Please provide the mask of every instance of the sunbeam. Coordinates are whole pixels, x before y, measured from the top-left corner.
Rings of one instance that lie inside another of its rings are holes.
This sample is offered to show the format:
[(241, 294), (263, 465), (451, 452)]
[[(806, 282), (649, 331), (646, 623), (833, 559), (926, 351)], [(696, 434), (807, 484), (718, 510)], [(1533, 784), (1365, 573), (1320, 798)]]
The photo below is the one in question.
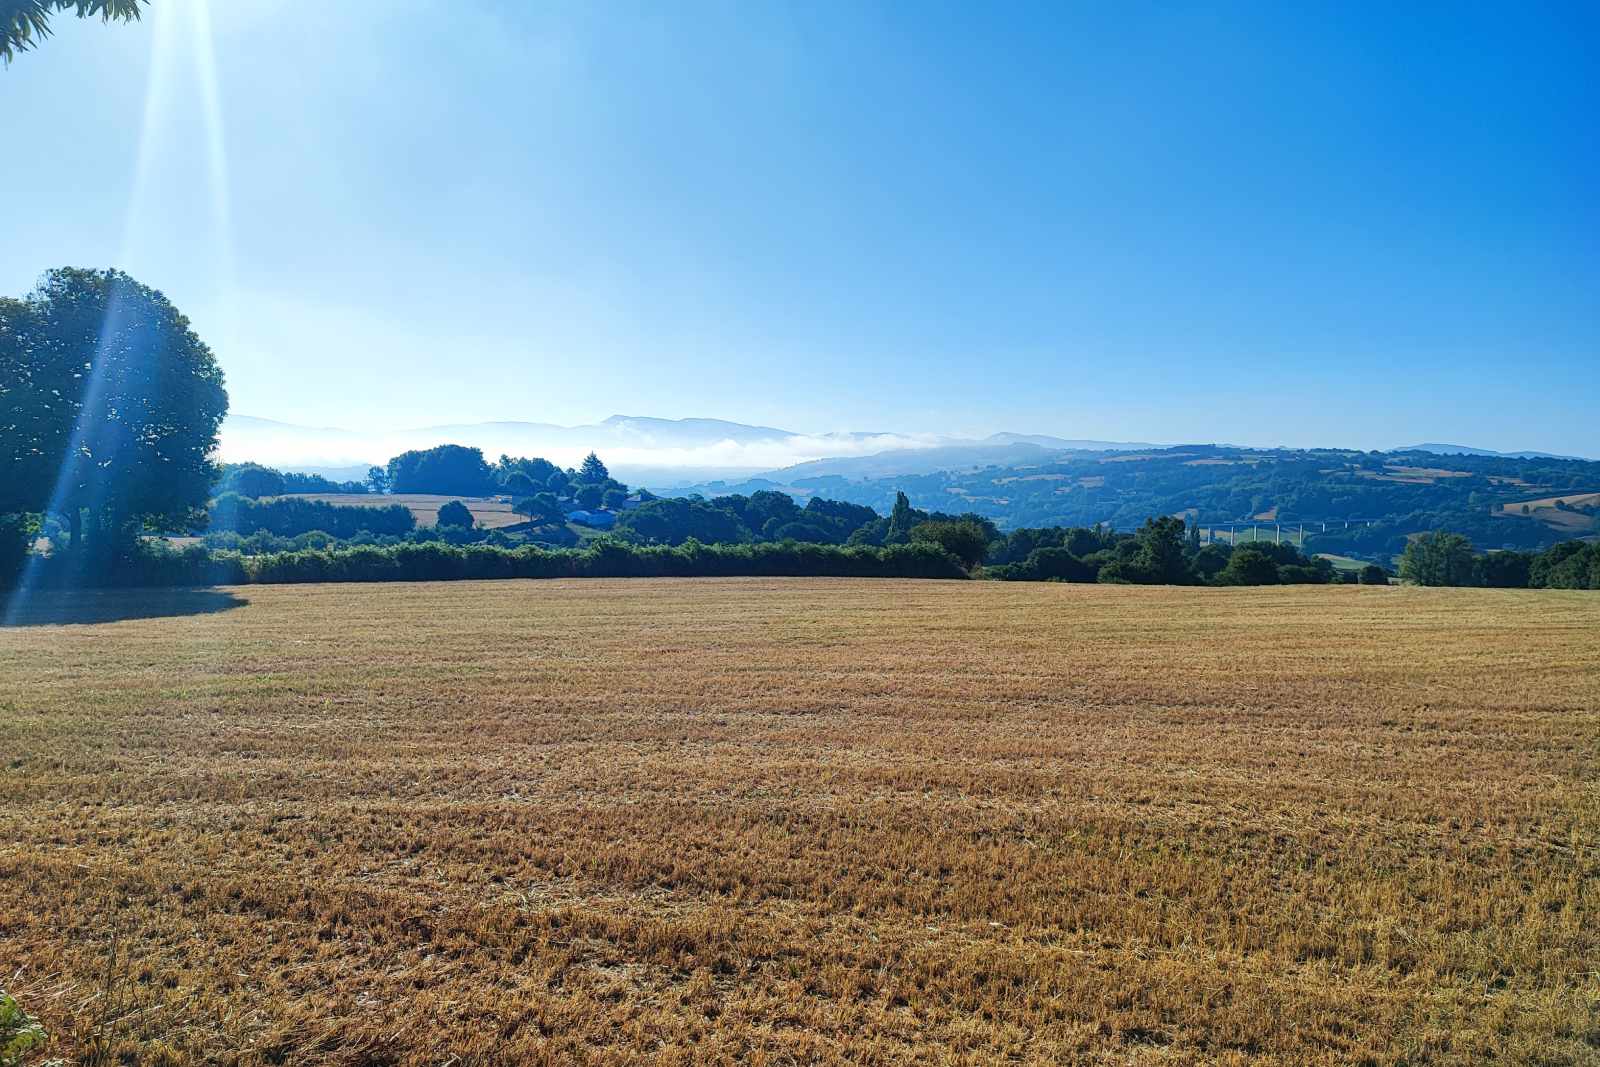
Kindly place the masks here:
[(169, 106), (173, 53), (172, 42), (175, 25), (171, 13), (164, 7), (152, 11), (153, 39), (149, 64), (147, 68), (143, 110), (135, 164), (126, 206), (119, 252), (119, 264), (126, 267), (138, 241), (138, 227), (146, 198), (154, 156), (154, 141), (160, 118)]
[[(80, 461), (86, 458), (86, 442), (94, 429), (93, 421), (102, 414), (106, 372), (106, 353), (120, 326), (121, 285), (113, 284), (108, 293), (94, 356), (89, 366), (80, 409), (69, 445), (63, 456), (45, 515), (64, 515), (78, 512), (84, 504), (93, 502), (80, 499), (76, 492), (82, 481), (92, 479), (92, 473), (85, 470)], [(35, 554), (31, 556), (6, 606), (3, 625), (14, 625), (36, 586), (43, 558)], [(76, 555), (81, 552), (81, 527), (74, 521), (71, 551)]]
[(200, 86), (201, 105), (205, 124), (210, 203), (223, 346), (231, 349), (236, 329), (235, 305), (236, 279), (223, 113), (215, 53), (210, 0), (190, 0), (188, 6), (193, 53)]
[[(147, 70), (141, 125), (132, 178), (129, 185), (118, 257), (119, 265), (125, 268), (130, 262), (139, 242), (138, 225), (146, 198), (154, 154), (154, 135), (170, 98), (173, 21), (163, 8), (153, 12), (154, 29), (151, 56)], [(104, 387), (106, 349), (117, 328), (119, 294), (114, 286), (108, 298), (95, 352), (88, 368), (80, 411), (44, 515), (63, 515), (73, 491), (79, 458), (92, 428), (90, 422), (99, 410)], [(32, 554), (6, 603), (2, 623), (12, 625), (37, 584), (43, 557)], [(82, 547), (74, 543), (71, 548), (75, 553)]]

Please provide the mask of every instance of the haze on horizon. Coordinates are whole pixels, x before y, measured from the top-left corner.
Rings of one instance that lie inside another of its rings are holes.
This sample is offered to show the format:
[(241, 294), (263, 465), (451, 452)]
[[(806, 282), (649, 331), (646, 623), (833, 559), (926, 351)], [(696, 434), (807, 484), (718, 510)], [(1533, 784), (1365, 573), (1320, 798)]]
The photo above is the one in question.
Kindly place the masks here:
[(52, 265), (121, 266), (187, 311), (226, 369), (234, 413), (367, 432), (495, 419), (581, 425), (614, 413), (714, 417), (793, 429), (982, 437), (997, 430), (1102, 439), (1385, 448), (1422, 441), (1600, 456), (1594, 369), (1600, 361), (1600, 144), (1592, 133), (1600, 92), (1592, 51), (1600, 9), (1575, 3), (1535, 9), (1156, 5), (1107, 8), (852, 5), (823, 11), (752, 5), (621, 5), (455, 3), (291, 5), (283, 0), (156, 0), (140, 24), (114, 27), (61, 18), (47, 50), (21, 55), (0, 77), (13, 142), (0, 185), (16, 209), (0, 253), (0, 293), (21, 294)]

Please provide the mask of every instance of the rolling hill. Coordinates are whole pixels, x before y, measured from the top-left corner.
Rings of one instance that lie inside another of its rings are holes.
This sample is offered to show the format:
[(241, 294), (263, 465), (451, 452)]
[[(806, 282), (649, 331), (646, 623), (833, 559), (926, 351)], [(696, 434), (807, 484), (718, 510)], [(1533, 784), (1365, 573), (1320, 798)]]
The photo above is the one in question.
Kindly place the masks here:
[(1006, 528), (1105, 523), (1126, 530), (1155, 515), (1179, 514), (1208, 526), (1261, 522), (1302, 527), (1312, 549), (1366, 558), (1385, 558), (1402, 549), (1408, 534), (1444, 528), (1467, 534), (1480, 548), (1540, 548), (1564, 539), (1597, 535), (1594, 490), (1600, 486), (1600, 463), (1578, 460), (1412, 452), (1381, 455), (1350, 450), (1261, 450), (1203, 444), (1132, 452), (1067, 452), (1012, 445), (1033, 452), (994, 452), (1009, 462), (981, 464), (981, 457), (959, 452), (945, 456), (964, 460), (945, 469), (883, 472), (898, 456), (804, 464), (738, 482), (709, 482), (692, 488), (706, 497), (771, 488), (804, 499), (814, 495), (887, 509), (901, 490), (920, 508), (952, 513), (975, 512)]

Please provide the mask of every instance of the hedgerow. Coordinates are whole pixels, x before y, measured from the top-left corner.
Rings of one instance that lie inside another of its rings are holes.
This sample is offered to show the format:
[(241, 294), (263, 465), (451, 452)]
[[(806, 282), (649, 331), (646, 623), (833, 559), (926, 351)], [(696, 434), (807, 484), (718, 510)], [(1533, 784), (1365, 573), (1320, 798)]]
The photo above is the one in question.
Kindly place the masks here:
[(181, 586), (223, 584), (631, 577), (734, 577), (819, 576), (869, 578), (965, 578), (961, 563), (938, 545), (922, 542), (885, 547), (828, 545), (794, 542), (707, 545), (692, 541), (680, 546), (637, 546), (603, 538), (586, 549), (503, 548), (484, 544), (457, 546), (439, 542), (292, 551), (249, 556), (193, 545), (180, 550), (149, 543), (134, 554), (85, 571), (70, 557), (39, 559), (27, 578), (32, 585)]

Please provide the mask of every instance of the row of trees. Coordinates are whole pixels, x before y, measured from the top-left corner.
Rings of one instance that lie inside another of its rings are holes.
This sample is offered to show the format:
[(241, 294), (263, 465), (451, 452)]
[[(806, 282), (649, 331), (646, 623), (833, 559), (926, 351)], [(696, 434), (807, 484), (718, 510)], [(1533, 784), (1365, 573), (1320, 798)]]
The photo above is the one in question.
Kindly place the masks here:
[(263, 500), (230, 493), (217, 497), (210, 509), (210, 530), (246, 535), (262, 531), (279, 536), (290, 536), (319, 531), (338, 539), (348, 539), (364, 532), (381, 535), (401, 535), (411, 531), (415, 525), (414, 515), (401, 505), (376, 506), (343, 506), (304, 497), (286, 496)]
[[(93, 577), (102, 584), (193, 584), (197, 583), (522, 577), (761, 575), (958, 578), (974, 573), (980, 550), (1013, 559), (987, 567), (981, 575), (999, 580), (1208, 585), (1318, 584), (1338, 580), (1387, 585), (1391, 576), (1375, 564), (1356, 574), (1339, 575), (1325, 561), (1308, 559), (1289, 544), (1200, 545), (1177, 519), (1152, 519), (1133, 536), (1098, 528), (1055, 528), (1019, 531), (983, 546), (981, 531), (963, 520), (934, 520), (915, 525), (907, 541), (885, 546), (821, 544), (795, 541), (707, 544), (692, 538), (679, 545), (641, 545), (604, 537), (582, 550), (512, 545), (496, 530), (481, 540), (451, 538), (450, 527), (376, 536), (364, 530), (343, 543), (320, 531), (287, 540), (263, 527), (245, 539), (234, 533), (208, 535), (207, 544), (177, 552), (159, 545), (147, 545)], [(1600, 590), (1600, 544), (1568, 542), (1539, 554), (1506, 552), (1474, 553), (1467, 539), (1449, 532), (1416, 537), (1401, 560), (1400, 577), (1416, 584)], [(44, 560), (43, 584), (83, 580), (69, 556)], [(315, 505), (292, 500), (244, 503), (256, 507)]]
[(790, 540), (843, 545), (857, 529), (879, 517), (873, 509), (812, 498), (803, 509), (787, 494), (762, 490), (749, 495), (735, 494), (706, 500), (698, 497), (649, 499), (619, 518), (617, 535), (637, 543), (678, 545), (692, 538), (705, 542), (747, 543)]
[(1496, 588), (1547, 588), (1600, 590), (1600, 543), (1565, 541), (1537, 554), (1505, 550), (1476, 554), (1468, 537), (1452, 532), (1425, 533), (1410, 540), (1401, 556), (1399, 570), (1401, 578), (1425, 586), (1470, 586)]
[(904, 493), (897, 494), (891, 514), (882, 517), (871, 507), (812, 496), (802, 508), (786, 493), (760, 489), (748, 495), (732, 494), (706, 500), (698, 497), (652, 499), (623, 515), (618, 522), (617, 536), (641, 544), (680, 544), (692, 538), (705, 542), (758, 543), (791, 540), (817, 543), (880, 546), (906, 544), (918, 539), (938, 542), (972, 567), (983, 561), (989, 543), (1000, 536), (992, 523), (972, 513), (958, 516), (915, 510)]
[(218, 494), (233, 493), (243, 497), (257, 498), (293, 494), (308, 494), (312, 493), (361, 495), (370, 491), (367, 483), (350, 481), (338, 482), (321, 475), (298, 472), (287, 472), (253, 463), (223, 464), (214, 491)]
[[(292, 551), (251, 556), (212, 551), (198, 545), (181, 550), (149, 547), (124, 567), (105, 575), (105, 584), (137, 586), (356, 581), (403, 581), (532, 578), (810, 576), (873, 578), (963, 578), (959, 564), (934, 544), (920, 543), (885, 547), (820, 545), (794, 542), (735, 545), (706, 545), (693, 541), (677, 547), (632, 545), (604, 538), (585, 549), (508, 548), (485, 544), (458, 546), (439, 541)], [(46, 586), (66, 579), (65, 572), (49, 560), (39, 579)]]
[[(1196, 528), (1173, 516), (1148, 520), (1135, 535), (1116, 534), (1103, 527), (1018, 530), (997, 547), (996, 555), (1011, 561), (987, 567), (984, 575), (1002, 580), (1092, 582), (1127, 584), (1225, 585), (1322, 584), (1336, 580), (1336, 570), (1325, 560), (1308, 558), (1291, 544), (1201, 545)], [(1387, 582), (1387, 574), (1377, 567), (1362, 580)]]
[[(557, 523), (574, 510), (621, 509), (630, 497), (629, 487), (613, 478), (601, 460), (592, 451), (577, 468), (563, 469), (543, 458), (515, 458), (503, 455), (495, 465), (487, 462), (480, 449), (448, 443), (428, 449), (408, 451), (391, 459), (386, 468), (372, 468), (367, 482), (374, 491), (402, 494), (431, 494), (472, 497), (504, 494), (512, 497), (515, 510), (537, 524)], [(649, 494), (641, 491), (641, 499), (651, 499)]]

